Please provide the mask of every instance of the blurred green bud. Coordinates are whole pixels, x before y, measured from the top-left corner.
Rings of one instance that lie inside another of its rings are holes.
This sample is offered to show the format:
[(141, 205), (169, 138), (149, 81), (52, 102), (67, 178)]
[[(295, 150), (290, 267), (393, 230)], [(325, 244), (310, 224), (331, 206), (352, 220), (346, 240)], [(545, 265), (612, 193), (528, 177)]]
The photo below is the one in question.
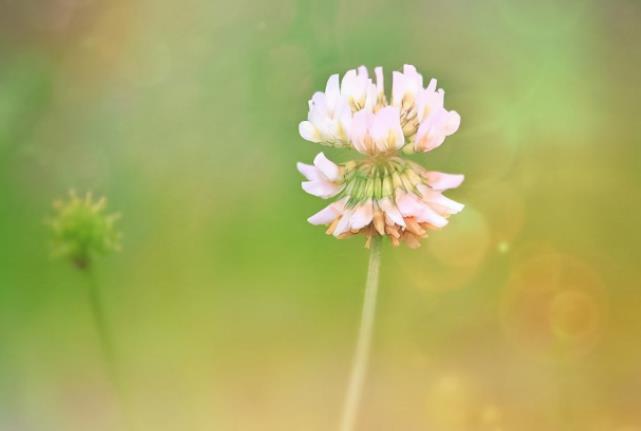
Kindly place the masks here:
[(79, 197), (74, 191), (70, 191), (68, 199), (63, 201), (55, 201), (53, 205), (54, 215), (47, 222), (52, 232), (52, 243), (54, 256), (70, 259), (73, 264), (80, 269), (88, 267), (95, 256), (103, 255), (111, 251), (119, 251), (121, 235), (115, 225), (120, 216), (119, 214), (109, 214), (105, 213), (107, 203), (106, 198), (94, 199), (91, 193), (86, 193), (84, 197)]

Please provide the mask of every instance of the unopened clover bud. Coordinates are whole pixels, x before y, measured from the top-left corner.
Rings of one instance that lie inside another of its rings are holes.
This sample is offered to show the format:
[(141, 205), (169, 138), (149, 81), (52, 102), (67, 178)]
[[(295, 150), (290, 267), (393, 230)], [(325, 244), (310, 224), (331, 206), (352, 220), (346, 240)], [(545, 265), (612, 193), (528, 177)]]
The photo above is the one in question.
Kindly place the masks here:
[(107, 202), (105, 198), (94, 199), (92, 193), (86, 193), (83, 197), (79, 197), (74, 191), (70, 191), (67, 199), (53, 202), (54, 214), (48, 219), (47, 223), (51, 230), (52, 238), (52, 251), (54, 256), (69, 259), (78, 269), (84, 269), (88, 267), (95, 257), (120, 249), (121, 234), (116, 227), (116, 223), (119, 218), (119, 214), (110, 214), (106, 212)]

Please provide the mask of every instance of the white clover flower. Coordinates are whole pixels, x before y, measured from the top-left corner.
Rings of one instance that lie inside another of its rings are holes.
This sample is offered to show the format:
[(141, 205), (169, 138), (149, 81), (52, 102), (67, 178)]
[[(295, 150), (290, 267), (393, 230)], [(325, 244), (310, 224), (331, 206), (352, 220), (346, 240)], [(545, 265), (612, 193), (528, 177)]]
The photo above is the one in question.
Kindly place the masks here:
[(298, 164), (298, 170), (309, 180), (302, 183), (303, 189), (313, 195), (323, 198), (338, 197), (336, 201), (308, 219), (311, 224), (328, 225), (327, 233), (342, 239), (362, 232), (368, 239), (368, 245), (373, 235), (387, 236), (395, 246), (402, 241), (415, 248), (430, 230), (445, 227), (449, 216), (462, 210), (463, 205), (443, 196), (443, 191), (457, 187), (463, 182), (463, 176), (427, 171), (419, 165), (400, 157), (400, 152), (427, 152), (441, 145), (446, 137), (454, 133), (459, 127), (460, 117), (458, 113), (444, 109), (444, 91), (436, 88), (436, 80), (431, 80), (427, 88), (423, 88), (423, 78), (413, 66), (405, 65), (403, 72), (393, 72), (391, 105), (385, 95), (382, 67), (375, 68), (376, 83), (371, 80), (365, 67), (347, 71), (339, 87), (337, 74), (330, 77), (325, 93), (316, 93), (310, 103), (309, 120), (301, 123), (299, 127), (301, 135), (307, 140), (342, 147), (350, 147), (368, 157), (338, 165), (327, 159), (323, 153), (317, 154), (313, 165)]

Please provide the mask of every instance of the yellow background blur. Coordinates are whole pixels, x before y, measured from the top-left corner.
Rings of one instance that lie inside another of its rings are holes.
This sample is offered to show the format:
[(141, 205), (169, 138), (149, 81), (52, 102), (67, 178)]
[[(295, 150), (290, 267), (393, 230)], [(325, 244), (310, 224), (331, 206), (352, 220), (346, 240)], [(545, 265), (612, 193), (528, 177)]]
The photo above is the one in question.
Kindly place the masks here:
[[(108, 195), (111, 209), (123, 213), (124, 250), (96, 263), (126, 385), (130, 419), (137, 430), (306, 431), (335, 430), (353, 349), (367, 259), (362, 239), (337, 241), (304, 221), (324, 203), (302, 192), (295, 161), (309, 162), (321, 148), (298, 137), (297, 124), (307, 115), (307, 100), (331, 75), (361, 65), (384, 66), (389, 90), (391, 71), (411, 62), (446, 89), (446, 106), (462, 114), (462, 128), (439, 149), (416, 159), (432, 169), (466, 174), (465, 184), (448, 195), (468, 206), (446, 229), (431, 236), (419, 250), (384, 247), (381, 292), (373, 351), (359, 429), (370, 431), (641, 431), (641, 269), (640, 131), (641, 4), (638, 0), (493, 1), (237, 0), (0, 0), (0, 430), (121, 430), (119, 408), (109, 384), (88, 307), (85, 281), (68, 263), (50, 260), (45, 220), (53, 200), (72, 188)], [(352, 157), (346, 150), (327, 152), (338, 161)]]

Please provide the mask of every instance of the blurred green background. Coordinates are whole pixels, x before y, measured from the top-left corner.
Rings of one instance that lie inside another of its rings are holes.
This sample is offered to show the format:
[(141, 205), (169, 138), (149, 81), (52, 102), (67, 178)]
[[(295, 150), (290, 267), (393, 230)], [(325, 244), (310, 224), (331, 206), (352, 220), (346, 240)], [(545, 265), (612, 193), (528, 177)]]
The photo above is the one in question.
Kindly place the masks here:
[[(333, 74), (361, 65), (385, 67), (389, 91), (391, 71), (411, 62), (446, 89), (446, 106), (462, 114), (462, 128), (441, 148), (417, 159), (432, 169), (466, 174), (466, 183), (448, 195), (468, 206), (446, 229), (431, 236), (419, 250), (384, 247), (380, 307), (359, 429), (371, 431), (628, 431), (641, 430), (641, 267), (640, 130), (641, 4), (636, 0), (495, 0), (491, 1), (239, 0), (0, 0), (0, 430), (122, 430), (118, 404), (106, 374), (88, 305), (86, 280), (67, 263), (50, 259), (45, 219), (53, 201), (72, 189), (108, 195), (110, 209), (123, 213), (124, 250), (96, 263), (126, 385), (128, 414), (136, 430), (335, 430), (353, 350), (367, 259), (362, 239), (337, 241), (304, 221), (325, 203), (302, 192), (295, 161), (309, 162), (321, 148), (298, 137), (297, 124), (307, 115), (307, 100)], [(327, 154), (344, 161), (353, 154), (335, 149)]]

